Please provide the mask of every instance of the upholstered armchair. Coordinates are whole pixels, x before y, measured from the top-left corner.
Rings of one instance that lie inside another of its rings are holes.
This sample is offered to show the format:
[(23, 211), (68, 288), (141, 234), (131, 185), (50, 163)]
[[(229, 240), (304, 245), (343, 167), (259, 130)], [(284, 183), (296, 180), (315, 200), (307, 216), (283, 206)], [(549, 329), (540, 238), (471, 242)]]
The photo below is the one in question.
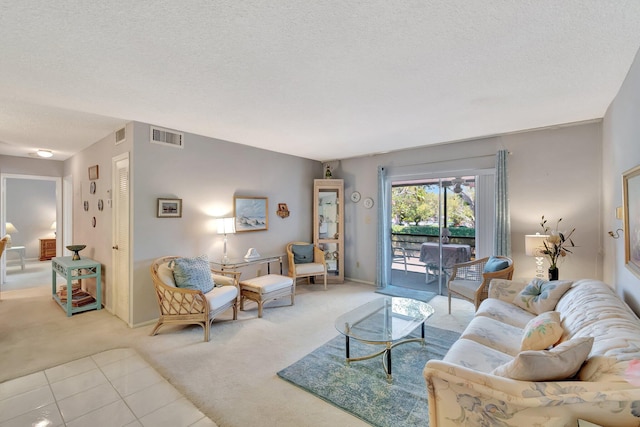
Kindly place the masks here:
[(174, 275), (174, 269), (171, 264), (181, 257), (173, 256), (167, 256), (157, 259), (153, 262), (150, 269), (160, 312), (160, 316), (156, 325), (149, 335), (155, 335), (162, 326), (168, 324), (198, 324), (204, 328), (204, 342), (209, 341), (211, 324), (215, 317), (232, 307), (233, 310), (233, 319), (237, 320), (237, 304), (239, 292), (239, 282), (240, 272), (221, 271), (210, 269), (211, 277), (215, 286), (205, 294), (202, 290), (177, 287)]
[(307, 242), (292, 242), (286, 245), (286, 249), (288, 260), (288, 273), (295, 281), (299, 278), (306, 277), (309, 283), (311, 277), (324, 276), (324, 289), (327, 290), (327, 269), (324, 252), (317, 246)]
[(482, 301), (488, 297), (488, 290), (490, 281), (495, 278), (511, 280), (514, 272), (514, 266), (513, 262), (510, 258), (501, 256), (495, 256), (493, 257), (487, 257), (463, 263), (455, 264), (451, 275), (447, 284), (448, 292), (448, 312), (451, 313), (451, 301), (452, 295), (462, 298), (474, 303), (476, 311)]

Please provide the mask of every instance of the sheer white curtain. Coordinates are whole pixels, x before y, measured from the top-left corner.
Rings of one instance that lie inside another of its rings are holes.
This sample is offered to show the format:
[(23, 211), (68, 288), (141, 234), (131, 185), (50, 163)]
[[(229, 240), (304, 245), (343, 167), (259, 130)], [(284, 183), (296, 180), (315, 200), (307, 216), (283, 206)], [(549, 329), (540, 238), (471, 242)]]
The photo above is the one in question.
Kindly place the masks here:
[(510, 225), (510, 215), (508, 195), (507, 176), (507, 162), (508, 150), (499, 150), (496, 156), (495, 201), (496, 205), (495, 210), (495, 225), (494, 254), (502, 256), (510, 256), (511, 252)]
[(377, 256), (376, 279), (376, 284), (378, 288), (383, 288), (390, 284), (391, 278), (391, 252), (390, 235), (391, 231), (390, 218), (391, 213), (390, 206), (391, 196), (390, 198), (391, 184), (387, 175), (386, 167), (378, 166), (378, 217)]

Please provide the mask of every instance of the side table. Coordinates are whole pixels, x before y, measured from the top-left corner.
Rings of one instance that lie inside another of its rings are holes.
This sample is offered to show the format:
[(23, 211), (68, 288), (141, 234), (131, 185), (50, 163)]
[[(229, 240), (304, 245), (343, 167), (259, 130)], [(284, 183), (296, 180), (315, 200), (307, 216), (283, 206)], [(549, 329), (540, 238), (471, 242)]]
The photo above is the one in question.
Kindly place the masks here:
[(283, 259), (286, 254), (278, 254), (274, 255), (260, 256), (253, 258), (232, 259), (224, 260), (218, 259), (209, 261), (214, 268), (224, 271), (225, 270), (230, 270), (234, 271), (241, 267), (260, 264), (267, 264), (267, 274), (271, 274), (270, 263), (275, 262), (279, 262), (280, 268), (280, 276), (283, 272)]
[[(101, 264), (93, 260), (86, 258), (74, 261), (70, 255), (66, 257), (55, 257), (51, 259), (52, 269), (52, 298), (66, 311), (67, 317), (71, 317), (75, 313), (91, 310), (100, 310), (102, 307), (101, 300), (102, 296), (101, 285)], [(96, 278), (96, 291), (95, 302), (75, 307), (72, 305), (72, 280), (86, 279), (85, 278)], [(62, 301), (57, 293), (57, 274), (64, 276), (67, 282), (67, 296), (66, 301)]]
[(5, 249), (7, 253), (14, 252), (18, 253), (21, 270), (25, 270), (25, 254), (26, 250), (25, 246), (13, 246)]

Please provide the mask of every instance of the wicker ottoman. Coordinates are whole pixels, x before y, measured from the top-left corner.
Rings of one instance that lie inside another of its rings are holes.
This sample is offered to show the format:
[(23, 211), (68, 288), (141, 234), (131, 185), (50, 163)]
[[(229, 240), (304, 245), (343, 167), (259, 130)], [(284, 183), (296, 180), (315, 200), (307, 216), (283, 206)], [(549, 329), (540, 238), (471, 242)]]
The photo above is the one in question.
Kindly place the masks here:
[(292, 306), (294, 304), (295, 292), (295, 283), (291, 277), (274, 274), (268, 274), (266, 275), (240, 281), (240, 309), (244, 311), (244, 300), (247, 299), (254, 301), (258, 304), (258, 318), (262, 317), (263, 304), (268, 301), (287, 296), (290, 296)]

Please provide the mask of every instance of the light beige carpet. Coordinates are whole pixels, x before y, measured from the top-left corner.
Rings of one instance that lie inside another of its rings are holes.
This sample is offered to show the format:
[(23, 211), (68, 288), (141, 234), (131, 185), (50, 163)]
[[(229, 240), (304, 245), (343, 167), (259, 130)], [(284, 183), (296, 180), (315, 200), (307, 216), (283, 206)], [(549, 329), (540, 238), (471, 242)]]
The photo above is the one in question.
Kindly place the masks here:
[[(154, 368), (210, 418), (222, 427), (269, 426), (366, 426), (364, 422), (278, 378), (275, 373), (288, 366), (338, 334), (334, 327), (335, 317), (378, 296), (373, 286), (350, 282), (330, 286), (325, 292), (320, 285), (298, 285), (295, 306), (287, 306), (287, 298), (266, 305), (263, 319), (257, 319), (257, 306), (249, 302), (237, 321), (231, 321), (231, 312), (223, 314), (213, 325), (210, 342), (204, 343), (201, 327), (164, 327), (156, 337), (147, 336), (154, 325), (131, 329), (105, 310), (85, 312), (67, 318), (61, 308), (51, 300), (49, 286), (2, 293), (0, 304), (0, 356), (2, 363), (0, 382), (113, 348), (128, 347), (136, 349)], [(442, 329), (461, 331), (473, 316), (473, 304), (459, 300), (453, 300), (453, 315), (447, 315), (447, 297), (438, 296), (430, 301), (437, 313), (427, 323)]]

